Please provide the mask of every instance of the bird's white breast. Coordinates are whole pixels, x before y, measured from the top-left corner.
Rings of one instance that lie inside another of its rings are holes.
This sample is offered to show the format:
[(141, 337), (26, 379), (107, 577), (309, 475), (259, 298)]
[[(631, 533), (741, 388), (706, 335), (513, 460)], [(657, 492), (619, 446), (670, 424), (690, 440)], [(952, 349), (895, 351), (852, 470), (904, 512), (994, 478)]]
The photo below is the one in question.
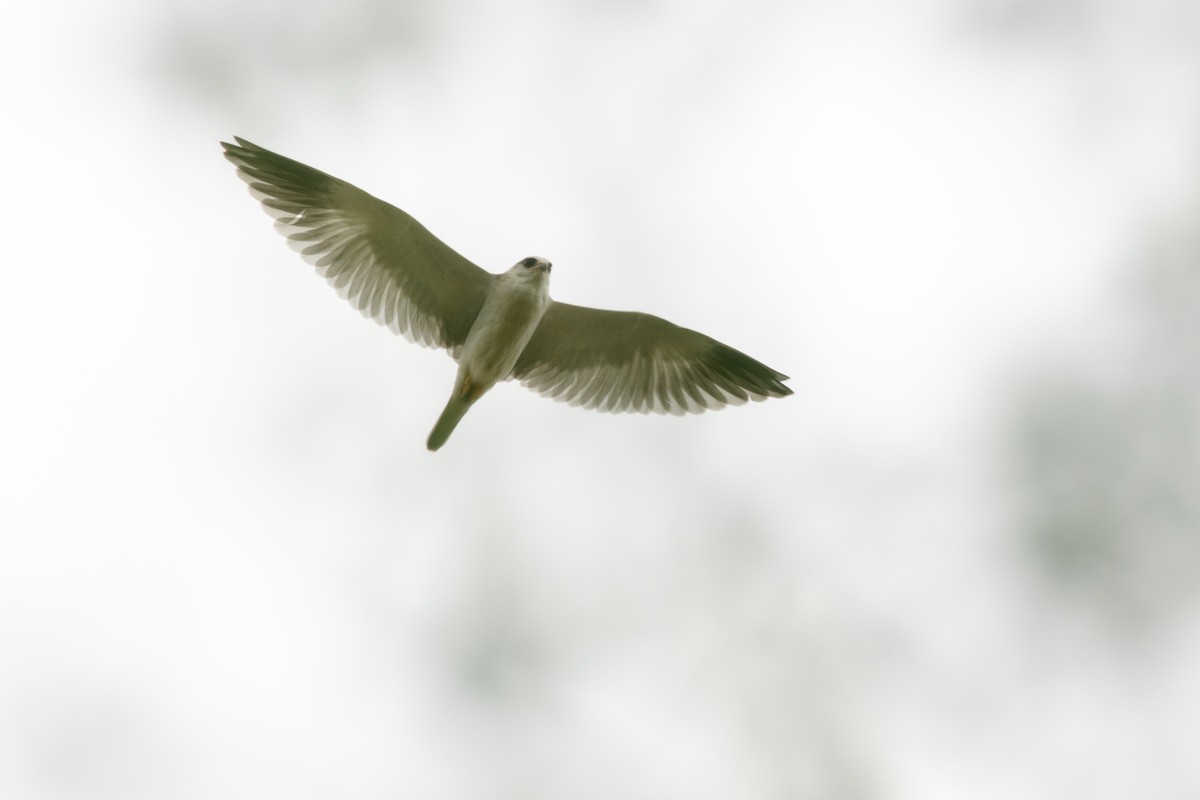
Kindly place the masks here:
[(549, 304), (547, 280), (530, 280), (507, 273), (498, 276), (475, 321), (466, 338), (460, 358), (460, 371), (469, 374), (475, 383), (489, 386), (501, 380), (508, 378), (518, 358), (539, 323)]

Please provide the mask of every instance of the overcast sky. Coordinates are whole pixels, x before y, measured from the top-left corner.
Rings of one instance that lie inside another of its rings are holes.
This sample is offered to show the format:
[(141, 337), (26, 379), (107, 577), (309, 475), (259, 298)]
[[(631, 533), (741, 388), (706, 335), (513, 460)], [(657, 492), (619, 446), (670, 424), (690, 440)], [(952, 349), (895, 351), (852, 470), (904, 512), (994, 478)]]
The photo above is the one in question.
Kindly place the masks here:
[[(124, 2), (23, 5), (0, 31), (8, 253), (0, 316), (0, 797), (27, 798), (1044, 798), (1196, 797), (1194, 743), (1200, 736), (1200, 242), (1196, 225), (1200, 120), (1200, 12), (1185, 0), (752, 2), (475, 0), (444, 2)], [(423, 443), (452, 386), (456, 365), (363, 319), (283, 244), (217, 145), (235, 134), (331, 173), (405, 209), (462, 254), (495, 273), (530, 254), (552, 259), (556, 300), (649, 312), (707, 333), (790, 375), (794, 397), (687, 418), (603, 415), (553, 403), (510, 383), (493, 389), (436, 455)]]

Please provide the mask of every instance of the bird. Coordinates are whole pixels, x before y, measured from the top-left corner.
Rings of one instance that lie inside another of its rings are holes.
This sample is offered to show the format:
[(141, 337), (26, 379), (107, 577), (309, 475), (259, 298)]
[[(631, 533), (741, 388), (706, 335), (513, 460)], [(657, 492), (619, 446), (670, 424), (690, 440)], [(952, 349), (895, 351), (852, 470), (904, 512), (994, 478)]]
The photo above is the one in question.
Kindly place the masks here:
[(522, 258), (506, 271), (495, 275), (479, 267), (442, 242), (408, 213), (338, 178), (235, 136), (234, 143), (221, 141), (223, 152), (289, 244), (362, 314), (421, 346), (445, 349), (459, 365), (452, 391), (426, 442), (429, 451), (441, 449), (467, 411), (497, 383), (512, 378), (540, 394), (586, 408), (614, 412), (686, 414), (793, 394), (785, 375), (708, 336), (645, 313), (596, 309), (552, 300), (548, 294), (552, 262), (536, 256)]

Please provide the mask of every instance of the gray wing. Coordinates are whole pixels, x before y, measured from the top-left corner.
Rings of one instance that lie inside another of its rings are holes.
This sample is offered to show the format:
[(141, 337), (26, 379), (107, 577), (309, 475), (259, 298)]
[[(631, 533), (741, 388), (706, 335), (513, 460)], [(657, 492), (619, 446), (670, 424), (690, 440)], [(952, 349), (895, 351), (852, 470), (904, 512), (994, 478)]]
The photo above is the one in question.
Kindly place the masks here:
[(456, 359), (494, 277), (456, 253), (405, 212), (327, 174), (236, 137), (236, 144), (222, 143), (226, 158), (236, 165), (239, 177), (248, 184), (251, 192), (275, 220), (275, 227), (306, 260), (363, 314), (420, 345), (447, 348)]
[(793, 394), (782, 382), (788, 377), (707, 336), (647, 314), (601, 310), (553, 302), (514, 367), (513, 376), (527, 387), (554, 399), (602, 411), (681, 414)]

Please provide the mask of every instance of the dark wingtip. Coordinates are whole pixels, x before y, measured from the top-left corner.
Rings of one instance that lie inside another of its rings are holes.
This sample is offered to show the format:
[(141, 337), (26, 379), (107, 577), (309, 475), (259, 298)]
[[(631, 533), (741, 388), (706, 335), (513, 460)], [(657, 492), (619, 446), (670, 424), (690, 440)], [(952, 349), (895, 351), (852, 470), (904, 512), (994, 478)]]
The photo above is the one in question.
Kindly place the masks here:
[(223, 150), (223, 154), (225, 158), (236, 165), (243, 161), (248, 154), (248, 145), (249, 143), (239, 137), (235, 136), (233, 138), (236, 144), (221, 140), (220, 144)]
[(234, 144), (223, 140), (220, 143), (227, 158), (238, 156), (245, 156), (254, 153), (259, 153), (266, 152), (263, 148), (241, 137), (233, 135)]
[(783, 397), (791, 395), (794, 393), (792, 389), (782, 382), (790, 380), (790, 377), (776, 371), (774, 371), (775, 388), (779, 391), (778, 397)]
[(751, 357), (729, 346), (717, 343), (715, 358), (721, 369), (741, 388), (765, 397), (784, 397), (794, 392), (781, 381), (790, 380), (788, 376), (773, 369)]

